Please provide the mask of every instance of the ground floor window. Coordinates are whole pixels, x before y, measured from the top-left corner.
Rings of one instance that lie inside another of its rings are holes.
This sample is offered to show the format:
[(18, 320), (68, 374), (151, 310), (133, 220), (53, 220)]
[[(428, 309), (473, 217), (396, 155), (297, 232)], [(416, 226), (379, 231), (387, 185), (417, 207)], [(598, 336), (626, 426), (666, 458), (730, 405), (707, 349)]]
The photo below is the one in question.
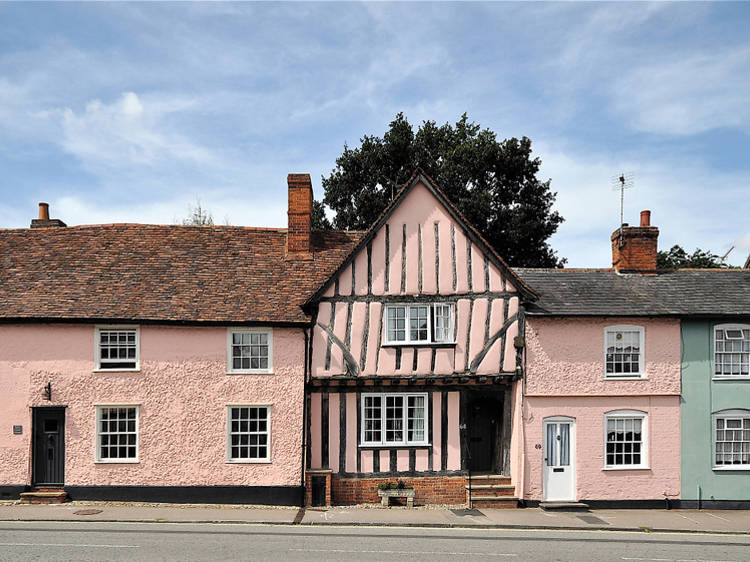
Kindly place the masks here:
[(645, 468), (647, 464), (646, 435), (646, 424), (647, 418), (645, 413), (634, 411), (615, 411), (605, 414), (605, 467), (610, 468)]
[(228, 432), (227, 457), (229, 462), (270, 462), (270, 405), (230, 405), (228, 409)]
[(397, 393), (387, 394), (363, 394), (361, 398), (361, 411), (362, 429), (360, 440), (362, 445), (427, 445), (427, 430), (428, 410), (426, 393), (413, 394), (405, 393)]
[(96, 458), (98, 462), (138, 462), (138, 405), (113, 405), (111, 406), (97, 406), (96, 434), (97, 444), (97, 454)]
[(750, 410), (731, 410), (717, 413), (714, 417), (714, 444), (715, 454), (714, 463), (715, 467), (726, 467), (750, 469)]

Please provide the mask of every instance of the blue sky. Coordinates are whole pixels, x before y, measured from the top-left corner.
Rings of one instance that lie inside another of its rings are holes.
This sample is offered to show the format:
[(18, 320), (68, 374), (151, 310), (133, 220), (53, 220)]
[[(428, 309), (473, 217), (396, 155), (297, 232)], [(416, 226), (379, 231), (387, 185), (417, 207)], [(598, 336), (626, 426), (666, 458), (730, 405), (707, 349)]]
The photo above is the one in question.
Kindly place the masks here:
[(625, 221), (636, 224), (640, 209), (652, 209), (652, 223), (660, 227), (660, 248), (677, 243), (690, 250), (699, 247), (722, 254), (735, 245), (728, 262), (741, 265), (750, 250), (750, 3), (605, 4), (601, 3), (231, 4), (3, 3), (0, 14), (0, 227), (25, 227), (35, 215), (37, 201), (49, 201), (52, 215), (72, 224), (112, 222), (178, 223), (198, 197), (220, 223), (262, 226), (286, 226), (286, 175), (290, 172), (311, 172), (317, 197), (322, 195), (320, 176), (329, 174), (345, 142), (355, 146), (363, 134), (381, 134), (399, 110), (415, 125), (426, 119), (453, 123), (463, 114), (502, 137), (529, 136), (558, 197), (556, 209), (567, 219), (550, 243), (574, 267), (607, 267), (610, 263), (609, 235), (619, 224), (619, 195), (611, 190), (611, 178), (622, 171), (634, 173), (636, 187), (625, 194)]

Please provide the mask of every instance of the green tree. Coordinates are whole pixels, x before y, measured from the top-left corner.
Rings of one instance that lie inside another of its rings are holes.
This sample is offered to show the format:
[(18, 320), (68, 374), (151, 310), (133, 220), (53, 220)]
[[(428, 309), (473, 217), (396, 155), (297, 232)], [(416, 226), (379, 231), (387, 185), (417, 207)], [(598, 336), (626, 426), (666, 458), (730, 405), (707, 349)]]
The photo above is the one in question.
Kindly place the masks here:
[(713, 254), (710, 250), (706, 251), (696, 248), (692, 254), (688, 254), (680, 245), (675, 245), (668, 251), (657, 251), (657, 268), (664, 269), (697, 268), (703, 269), (710, 268), (731, 268), (728, 264), (724, 263), (718, 255)]
[[(368, 135), (362, 137), (360, 147), (352, 149), (346, 145), (330, 176), (321, 178), (325, 193), (323, 203), (335, 212), (332, 226), (339, 229), (368, 229), (417, 167), (421, 167), (440, 187), (454, 204), (508, 263), (514, 266), (560, 267), (567, 261), (558, 257), (547, 241), (564, 219), (552, 208), (557, 194), (550, 191), (550, 180), (542, 181), (537, 177), (542, 160), (532, 156), (531, 141), (527, 138), (498, 140), (494, 132), (469, 121), (465, 113), (454, 126), (448, 123), (438, 126), (435, 121), (424, 121), (416, 132), (403, 114), (399, 112), (382, 138)], [(315, 227), (326, 228), (324, 221), (315, 221)], [(326, 217), (321, 208), (315, 218)]]

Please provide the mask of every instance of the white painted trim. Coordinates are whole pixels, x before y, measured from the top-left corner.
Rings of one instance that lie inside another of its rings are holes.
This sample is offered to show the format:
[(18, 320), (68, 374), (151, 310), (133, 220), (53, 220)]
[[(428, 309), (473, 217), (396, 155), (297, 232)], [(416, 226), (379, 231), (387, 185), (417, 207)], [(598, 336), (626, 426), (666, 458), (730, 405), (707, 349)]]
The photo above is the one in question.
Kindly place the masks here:
[[(438, 344), (439, 345), (456, 345), (456, 304), (449, 302), (435, 301), (433, 302), (386, 303), (382, 306), (382, 321), (384, 328), (382, 345), (391, 346), (414, 346)], [(427, 324), (428, 334), (426, 340), (410, 340), (410, 307), (425, 306), (428, 308), (428, 320)], [(451, 341), (433, 341), (434, 329), (434, 319), (435, 315), (434, 310), (435, 305), (447, 305), (451, 312), (449, 332), (454, 336)], [(401, 308), (405, 308), (405, 335), (406, 339), (402, 341), (396, 340), (389, 340), (388, 333), (388, 317), (387, 313), (389, 308)]]
[[(360, 424), (359, 447), (378, 447), (411, 446), (420, 447), (429, 446), (429, 414), (430, 410), (429, 399), (429, 394), (425, 392), (398, 392), (376, 393), (360, 393), (360, 410), (358, 414), (360, 417)], [(404, 397), (402, 410), (403, 428), (403, 441), (385, 441), (386, 429), (386, 397), (397, 396)], [(421, 396), (424, 400), (424, 440), (420, 441), (407, 441), (408, 429), (408, 397)], [(381, 441), (365, 441), (365, 397), (381, 397)]]
[[(94, 350), (94, 372), (140, 372), (140, 347), (141, 343), (140, 336), (140, 325), (116, 324), (109, 325), (95, 325)], [(114, 330), (135, 330), (135, 343), (136, 349), (135, 368), (110, 368), (102, 367), (100, 351), (100, 333), (103, 329), (105, 331)]]
[[(95, 452), (95, 464), (140, 464), (140, 404), (128, 403), (94, 403), (95, 411)], [(136, 424), (135, 435), (136, 433), (136, 457), (133, 459), (102, 459), (100, 456), (100, 424), (101, 418), (100, 416), (102, 408), (136, 408), (136, 414), (135, 418)]]
[[(647, 380), (645, 372), (645, 327), (636, 325), (613, 325), (604, 327), (603, 350), (603, 372), (605, 380)], [(608, 333), (619, 331), (634, 331), (639, 333), (639, 343), (640, 347), (639, 358), (639, 373), (630, 373), (620, 374), (607, 372), (607, 337)]]
[[(225, 457), (226, 464), (272, 464), (272, 416), (273, 412), (272, 403), (230, 403), (226, 405), (226, 433), (225, 442), (226, 446)], [(231, 459), (231, 407), (252, 408), (266, 408), (268, 412), (267, 419), (267, 433), (268, 437), (267, 448), (267, 457), (262, 459)]]
[(739, 418), (742, 419), (750, 418), (750, 409), (744, 409), (736, 408), (734, 409), (727, 409), (713, 412), (711, 418), (711, 460), (712, 470), (717, 471), (750, 471), (750, 464), (726, 465), (716, 465), (716, 423), (717, 419)]
[[(650, 470), (648, 449), (649, 445), (649, 432), (648, 415), (646, 412), (637, 410), (613, 410), (604, 413), (603, 434), (603, 470)], [(641, 463), (637, 465), (607, 465), (607, 421), (610, 419), (641, 419)]]
[[(273, 339), (274, 333), (271, 327), (266, 328), (254, 327), (229, 327), (227, 330), (227, 375), (255, 374), (273, 374)], [(232, 335), (236, 333), (266, 333), (268, 336), (268, 369), (233, 369), (232, 344)]]
[(717, 330), (730, 330), (734, 329), (739, 330), (745, 330), (750, 329), (750, 324), (725, 323), (723, 324), (718, 324), (713, 326), (712, 339), (711, 344), (713, 361), (711, 366), (712, 380), (719, 381), (723, 380), (738, 381), (750, 381), (750, 372), (746, 375), (736, 375), (732, 374), (728, 375), (720, 374), (716, 374), (716, 361), (717, 357), (716, 344), (716, 334)]

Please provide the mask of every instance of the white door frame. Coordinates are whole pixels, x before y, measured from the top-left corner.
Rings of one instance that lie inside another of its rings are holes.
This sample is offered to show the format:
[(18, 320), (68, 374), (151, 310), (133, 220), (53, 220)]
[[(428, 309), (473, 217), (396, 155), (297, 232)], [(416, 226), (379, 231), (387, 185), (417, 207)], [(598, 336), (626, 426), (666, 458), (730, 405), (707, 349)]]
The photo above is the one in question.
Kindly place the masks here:
[[(576, 501), (577, 497), (576, 480), (576, 433), (575, 429), (576, 419), (568, 416), (550, 416), (542, 420), (542, 440), (543, 444), (542, 475), (542, 493), (543, 501)], [(569, 481), (569, 494), (566, 494), (567, 497), (555, 497), (555, 493), (550, 494), (551, 487), (548, 483), (552, 468), (562, 468), (547, 465), (547, 428), (548, 424), (558, 424), (561, 423), (570, 423), (569, 448), (569, 464), (566, 470)]]

